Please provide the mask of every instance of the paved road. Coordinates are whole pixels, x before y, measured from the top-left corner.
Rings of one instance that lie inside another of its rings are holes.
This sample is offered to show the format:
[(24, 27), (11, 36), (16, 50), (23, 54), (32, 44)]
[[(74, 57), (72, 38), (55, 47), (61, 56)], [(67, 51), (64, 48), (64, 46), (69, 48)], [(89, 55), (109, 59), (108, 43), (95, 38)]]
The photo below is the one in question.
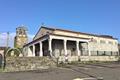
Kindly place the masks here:
[(85, 64), (73, 65), (68, 65), (64, 68), (54, 68), (46, 70), (33, 71), (23, 72), (18, 72), (4, 73), (0, 73), (0, 80), (72, 80), (76, 78), (90, 78), (90, 77), (94, 78), (103, 77), (104, 79), (105, 80), (120, 80), (120, 63), (109, 63), (105, 64), (107, 63), (103, 64), (103, 63), (101, 64), (91, 64), (83, 65)]
[(120, 80), (120, 63), (110, 63), (106, 64), (96, 64), (82, 65), (72, 66), (74, 65), (70, 66), (70, 70), (71, 69), (78, 72), (83, 73), (83, 74), (88, 76), (91, 77), (95, 78), (99, 78), (99, 77), (104, 79), (105, 80)]

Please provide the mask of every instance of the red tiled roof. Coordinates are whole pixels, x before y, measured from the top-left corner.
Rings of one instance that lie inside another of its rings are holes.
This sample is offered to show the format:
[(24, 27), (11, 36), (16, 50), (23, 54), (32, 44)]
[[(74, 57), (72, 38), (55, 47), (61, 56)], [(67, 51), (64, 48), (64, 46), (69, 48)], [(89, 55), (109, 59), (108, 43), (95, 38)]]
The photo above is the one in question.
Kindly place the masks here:
[(55, 28), (45, 27), (42, 26), (41, 28), (43, 28), (55, 31), (56, 30), (62, 31), (75, 33), (79, 34), (88, 35), (99, 37), (107, 38), (112, 39), (116, 39), (118, 38), (113, 38), (113, 36), (107, 35), (100, 35), (87, 33), (74, 31), (62, 29)]
[[(56, 30), (68, 32), (75, 33), (79, 34), (88, 35), (99, 37), (113, 39), (118, 39), (116, 38), (111, 37), (113, 36), (105, 35), (99, 35), (87, 33), (79, 32), (68, 30), (63, 29), (53, 28), (41, 26), (41, 27), (38, 31), (36, 35), (37, 35), (41, 28), (43, 28), (54, 31)], [(44, 37), (51, 35), (56, 35), (58, 34), (54, 34), (50, 33), (51, 34), (44, 35), (44, 36), (32, 41), (29, 43), (23, 46), (26, 46), (35, 42), (39, 40)], [(84, 39), (81, 37), (74, 37), (75, 38), (79, 38)], [(64, 36), (66, 35), (57, 35), (60, 36)], [(73, 36), (65, 36), (67, 37), (71, 37)], [(88, 38), (83, 38), (86, 39), (90, 39)]]
[(0, 50), (3, 50), (7, 48), (5, 47), (0, 46)]

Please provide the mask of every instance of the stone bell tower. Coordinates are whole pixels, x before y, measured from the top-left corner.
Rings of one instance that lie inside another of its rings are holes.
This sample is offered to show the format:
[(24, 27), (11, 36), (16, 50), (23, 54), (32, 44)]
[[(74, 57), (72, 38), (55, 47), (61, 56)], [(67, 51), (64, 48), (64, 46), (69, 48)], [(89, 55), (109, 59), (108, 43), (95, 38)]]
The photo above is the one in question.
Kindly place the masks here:
[(22, 48), (28, 41), (27, 31), (26, 27), (22, 26), (18, 26), (20, 27), (16, 28), (16, 35), (14, 41), (14, 47), (17, 48)]

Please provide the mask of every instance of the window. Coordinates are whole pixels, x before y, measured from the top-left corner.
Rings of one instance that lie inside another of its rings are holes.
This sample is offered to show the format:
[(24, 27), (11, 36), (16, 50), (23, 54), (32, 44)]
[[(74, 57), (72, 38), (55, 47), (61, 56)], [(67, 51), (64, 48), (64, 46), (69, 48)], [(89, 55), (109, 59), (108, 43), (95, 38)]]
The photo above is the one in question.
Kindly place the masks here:
[(97, 43), (97, 40), (95, 39), (92, 40), (94, 41), (92, 42)]
[(111, 56), (112, 55), (111, 51), (105, 51), (105, 55), (107, 56)]
[(93, 38), (91, 38), (91, 42), (97, 43), (97, 40)]
[(98, 51), (98, 55), (101, 56), (105, 56), (105, 51)]
[(118, 45), (117, 41), (116, 43), (115, 41), (115, 45)]
[(91, 56), (97, 56), (97, 51), (91, 51)]
[(113, 44), (113, 42), (111, 41), (107, 42), (110, 44)]
[(103, 40), (100, 40), (100, 43), (105, 44), (103, 43), (107, 43)]
[(49, 31), (45, 32), (48, 34), (49, 34)]
[(118, 54), (118, 52), (112, 52), (112, 56), (117, 56)]

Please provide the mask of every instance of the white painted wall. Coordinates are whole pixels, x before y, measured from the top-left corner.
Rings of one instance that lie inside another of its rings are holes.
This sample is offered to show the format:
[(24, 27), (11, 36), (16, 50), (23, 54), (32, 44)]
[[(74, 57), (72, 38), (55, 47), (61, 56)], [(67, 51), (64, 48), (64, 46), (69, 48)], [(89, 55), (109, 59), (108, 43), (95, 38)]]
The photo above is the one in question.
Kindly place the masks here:
[[(55, 33), (53, 34), (64, 35), (64, 36), (63, 35), (62, 39), (66, 39), (66, 37), (63, 37), (66, 36), (71, 36), (76, 37), (89, 38), (91, 39), (92, 38), (96, 40), (97, 42), (98, 43), (93, 42), (89, 42), (90, 46), (90, 48), (89, 46), (90, 50), (95, 51), (99, 50), (100, 51), (118, 51), (118, 40), (114, 39), (106, 38), (94, 36), (82, 34), (75, 33), (62, 31), (57, 30), (53, 32)], [(100, 41), (100, 40), (104, 40), (106, 43), (105, 44), (101, 44)], [(110, 41), (114, 44), (109, 44), (109, 42)], [(77, 39), (73, 39), (74, 40), (79, 40)], [(70, 39), (69, 37), (68, 41)], [(71, 40), (72, 40), (72, 39), (71, 39)]]

